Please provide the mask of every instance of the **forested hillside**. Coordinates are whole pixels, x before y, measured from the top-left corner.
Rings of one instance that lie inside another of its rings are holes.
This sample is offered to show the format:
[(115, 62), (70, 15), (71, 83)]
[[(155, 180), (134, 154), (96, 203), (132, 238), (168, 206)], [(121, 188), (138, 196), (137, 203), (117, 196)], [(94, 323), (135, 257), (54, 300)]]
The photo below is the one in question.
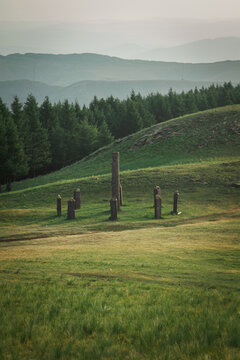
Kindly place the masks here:
[(164, 96), (158, 93), (143, 97), (133, 92), (130, 97), (123, 101), (110, 97), (105, 100), (95, 98), (88, 107), (80, 107), (78, 103), (72, 104), (67, 101), (52, 104), (47, 97), (40, 107), (33, 96), (29, 95), (25, 103), (21, 104), (16, 96), (11, 106), (11, 111), (1, 100), (0, 105), (0, 137), (1, 143), (0, 162), (1, 184), (6, 184), (9, 191), (11, 181), (28, 176), (31, 177), (49, 172), (70, 164), (76, 162), (97, 149), (110, 143), (115, 139), (119, 139), (142, 129), (178, 116), (221, 106), (240, 103), (240, 85), (235, 87), (230, 83), (226, 83), (222, 86), (212, 86), (208, 88), (177, 94), (171, 90)]

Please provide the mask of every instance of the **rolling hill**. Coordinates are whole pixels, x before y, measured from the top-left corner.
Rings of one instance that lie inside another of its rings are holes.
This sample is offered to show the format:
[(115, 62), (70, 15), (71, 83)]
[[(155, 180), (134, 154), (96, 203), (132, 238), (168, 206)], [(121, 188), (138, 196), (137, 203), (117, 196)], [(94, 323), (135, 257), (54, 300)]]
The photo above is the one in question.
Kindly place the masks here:
[[(200, 164), (205, 161), (210, 166), (212, 161), (223, 162), (229, 158), (235, 161), (239, 161), (240, 151), (240, 105), (234, 105), (205, 111), (171, 120), (158, 124), (122, 139), (118, 139), (113, 143), (104, 148), (99, 149), (94, 153), (76, 163), (66, 167), (56, 172), (34, 178), (12, 183), (13, 192), (9, 194), (2, 194), (0, 198), (3, 206), (3, 200), (9, 201), (14, 198), (15, 191), (21, 190), (17, 196), (22, 196), (24, 191), (32, 193), (52, 189), (54, 193), (63, 186), (67, 188), (72, 186), (70, 182), (78, 182), (81, 178), (92, 177), (109, 174), (111, 170), (111, 153), (114, 151), (120, 151), (121, 157), (121, 171), (131, 172), (141, 169), (169, 166), (176, 169), (181, 165), (184, 169), (185, 164)], [(51, 201), (49, 197), (45, 199), (40, 196), (44, 202)], [(222, 182), (223, 178), (218, 180)]]
[[(230, 185), (234, 183), (239, 184), (240, 154), (240, 104), (197, 113), (168, 121), (151, 127), (116, 141), (106, 147), (99, 150), (78, 162), (53, 173), (18, 182), (12, 184), (13, 192), (0, 194), (0, 210), (1, 220), (0, 225), (2, 238), (22, 238), (52, 234), (68, 234), (91, 230), (109, 230), (155, 226), (152, 210), (152, 194), (153, 188), (157, 183), (161, 186), (166, 207), (164, 211), (164, 219), (159, 226), (170, 226), (182, 223), (190, 223), (203, 216), (212, 219), (227, 216), (237, 215), (239, 211), (237, 194), (240, 190)], [(116, 223), (106, 222), (109, 216), (109, 200), (111, 196), (111, 155), (113, 151), (120, 151), (121, 173), (121, 181), (124, 191), (124, 202), (127, 206), (120, 215), (122, 221)], [(65, 213), (68, 199), (72, 196), (74, 188), (81, 188), (83, 205), (74, 223), (67, 221), (65, 215), (57, 219), (55, 206), (57, 194), (61, 194), (63, 201), (63, 212)], [(177, 189), (184, 194), (184, 214), (180, 217), (173, 218), (170, 214), (172, 203), (172, 192)]]
[[(240, 104), (189, 115), (159, 124), (117, 141), (74, 164), (54, 173), (13, 184), (14, 191), (0, 194), (0, 294), (1, 312), (0, 332), (4, 333), (2, 347), (4, 353), (24, 354), (25, 359), (48, 357), (68, 359), (78, 358), (80, 352), (86, 359), (99, 358), (129, 359), (129, 355), (137, 359), (147, 359), (162, 356), (166, 358), (191, 359), (194, 353), (199, 359), (209, 353), (217, 359), (227, 358), (237, 359), (239, 354), (239, 246), (240, 218), (239, 199), (240, 139)], [(117, 221), (110, 221), (109, 200), (111, 196), (111, 151), (120, 151), (121, 183), (123, 187), (123, 204), (119, 212)], [(82, 204), (73, 221), (66, 218), (67, 202), (76, 188), (81, 188)], [(161, 185), (162, 207), (162, 219), (154, 219), (153, 188), (157, 185)], [(173, 194), (177, 188), (180, 193), (178, 208), (181, 214), (171, 215)], [(56, 216), (56, 194), (62, 195), (62, 217)]]

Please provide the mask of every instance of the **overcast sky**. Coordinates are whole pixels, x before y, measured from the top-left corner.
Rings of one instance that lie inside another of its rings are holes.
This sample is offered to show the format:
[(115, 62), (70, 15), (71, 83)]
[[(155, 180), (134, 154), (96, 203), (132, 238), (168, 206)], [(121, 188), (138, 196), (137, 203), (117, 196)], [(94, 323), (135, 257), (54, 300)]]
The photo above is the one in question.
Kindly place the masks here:
[(161, 17), (166, 17), (212, 19), (240, 18), (240, 0), (40, 0), (0, 0), (0, 20), (9, 21), (52, 21), (71, 22), (105, 20), (132, 20)]
[(0, 0), (0, 54), (33, 52), (66, 53), (93, 52), (131, 58), (139, 58), (144, 51), (152, 48), (169, 47), (203, 39), (208, 39), (220, 37), (240, 37), (240, 0)]

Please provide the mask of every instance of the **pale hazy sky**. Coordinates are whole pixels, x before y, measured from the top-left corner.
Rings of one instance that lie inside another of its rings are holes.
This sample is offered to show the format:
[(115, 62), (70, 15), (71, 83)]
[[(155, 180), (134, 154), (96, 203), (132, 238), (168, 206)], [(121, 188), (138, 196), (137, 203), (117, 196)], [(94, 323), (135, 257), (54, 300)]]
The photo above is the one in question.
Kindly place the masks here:
[(208, 39), (220, 37), (240, 37), (240, 0), (0, 0), (0, 54), (32, 52), (62, 53), (85, 52), (94, 52), (116, 56), (133, 58), (140, 57), (145, 50), (153, 48), (168, 47), (202, 39)]
[(39, 0), (0, 0), (0, 21), (35, 21), (74, 22), (104, 20), (128, 20), (165, 17), (211, 19), (228, 19), (240, 17), (240, 0)]

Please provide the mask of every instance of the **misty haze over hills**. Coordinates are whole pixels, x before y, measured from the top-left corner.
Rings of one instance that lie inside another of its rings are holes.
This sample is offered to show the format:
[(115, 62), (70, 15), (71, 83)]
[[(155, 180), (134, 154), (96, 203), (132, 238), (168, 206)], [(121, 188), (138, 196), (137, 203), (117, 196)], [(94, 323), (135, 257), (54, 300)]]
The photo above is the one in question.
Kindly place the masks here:
[(198, 63), (217, 62), (227, 60), (240, 60), (240, 38), (236, 37), (227, 38), (205, 39), (173, 47), (153, 49), (149, 51), (140, 52), (138, 58), (141, 59), (163, 61), (169, 62)]
[(15, 95), (17, 95), (20, 101), (24, 102), (29, 94), (33, 94), (36, 98), (37, 102), (41, 104), (46, 96), (48, 96), (51, 102), (63, 101), (67, 99), (71, 102), (77, 101), (80, 105), (88, 105), (93, 100), (94, 96), (105, 99), (111, 95), (121, 100), (125, 99), (128, 96), (134, 91), (141, 94), (142, 96), (146, 96), (152, 93), (156, 93), (167, 94), (170, 88), (171, 88), (178, 93), (192, 89), (211, 86), (212, 82), (204, 81), (175, 81), (159, 80), (117, 81), (81, 81), (68, 86), (60, 86), (48, 85), (42, 82), (25, 80), (19, 80), (15, 81), (0, 81), (0, 96), (4, 102), (10, 105), (12, 102)]
[(68, 99), (70, 101), (78, 101), (81, 105), (89, 103), (95, 95), (100, 98), (105, 98), (112, 95), (121, 99), (126, 98), (132, 91), (139, 92), (143, 95), (159, 92), (165, 94), (172, 88), (175, 92), (187, 91), (196, 87), (206, 87), (213, 83), (221, 83), (229, 81), (236, 83), (240, 82), (240, 61), (230, 61), (200, 64), (188, 64), (168, 62), (134, 60), (130, 60), (94, 54), (74, 54), (64, 55), (42, 54), (13, 54), (6, 56), (0, 56), (0, 97), (9, 104), (16, 94), (23, 102), (31, 92), (41, 103), (46, 95), (53, 101)]
[(6, 56), (0, 56), (0, 77), (1, 81), (17, 80), (23, 80), (39, 81), (51, 85), (67, 86), (79, 81), (86, 80), (116, 81), (131, 80), (171, 80), (200, 81), (209, 81), (213, 82), (222, 81), (227, 81), (240, 82), (240, 61), (230, 61), (206, 64), (186, 64), (155, 61), (133, 60), (127, 60), (115, 57), (93, 54), (76, 54), (62, 55), (40, 54), (13, 54)]
[[(225, 20), (183, 19), (173, 19), (151, 19), (127, 21), (88, 21), (76, 23), (32, 22), (9, 22), (0, 21), (0, 54), (5, 55), (18, 52), (23, 53), (31, 52), (38, 53), (46, 53), (63, 54), (88, 52), (120, 57), (125, 58), (136, 58), (149, 59), (150, 54), (155, 60), (178, 61), (191, 62), (191, 57), (177, 60), (173, 58), (165, 59), (156, 57), (156, 49), (174, 47), (204, 39), (225, 38), (240, 37), (240, 19)], [(227, 46), (227, 51), (226, 58), (216, 58), (213, 61), (225, 60), (236, 60), (236, 52), (235, 45), (230, 43), (235, 40), (227, 40), (221, 39), (222, 46)], [(207, 50), (212, 51), (207, 44), (198, 44), (195, 46), (202, 46), (202, 49), (205, 53), (205, 58), (202, 56), (193, 60), (195, 62), (207, 62), (211, 61), (208, 57)], [(174, 56), (177, 54), (170, 50)]]
[[(0, 95), (9, 105), (14, 95), (18, 95), (23, 102), (30, 92), (41, 102), (47, 94), (52, 101), (68, 99), (72, 101), (78, 100), (79, 104), (88, 104), (95, 95), (102, 98), (112, 95), (122, 99), (127, 97), (133, 90), (144, 95), (154, 92), (167, 93), (170, 88), (178, 92), (227, 81), (240, 82), (240, 56), (240, 19), (227, 20), (187, 19), (157, 19), (152, 19), (125, 21), (102, 21), (98, 20), (75, 23), (59, 22), (38, 22), (0, 21), (0, 54), (10, 56), (0, 56)], [(60, 53), (64, 55), (54, 55)]]

